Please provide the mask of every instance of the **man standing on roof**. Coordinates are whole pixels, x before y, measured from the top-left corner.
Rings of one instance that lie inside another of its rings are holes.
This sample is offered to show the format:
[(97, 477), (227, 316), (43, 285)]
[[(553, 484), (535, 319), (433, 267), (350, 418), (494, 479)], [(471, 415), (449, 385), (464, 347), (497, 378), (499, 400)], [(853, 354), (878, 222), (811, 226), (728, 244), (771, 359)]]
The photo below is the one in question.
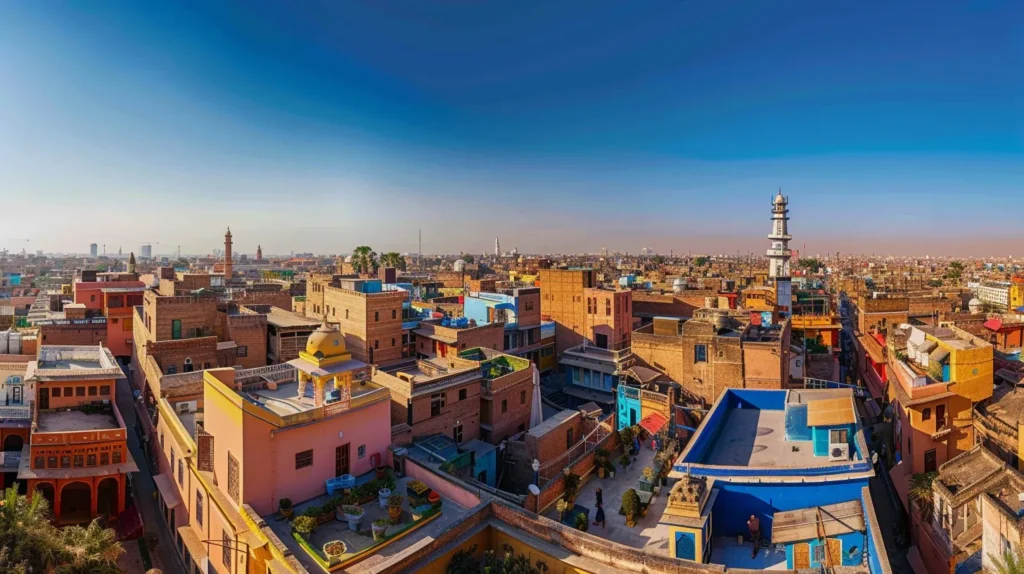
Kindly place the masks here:
[(751, 536), (753, 543), (752, 558), (756, 556), (759, 548), (760, 540), (760, 523), (758, 518), (752, 514), (746, 523)]

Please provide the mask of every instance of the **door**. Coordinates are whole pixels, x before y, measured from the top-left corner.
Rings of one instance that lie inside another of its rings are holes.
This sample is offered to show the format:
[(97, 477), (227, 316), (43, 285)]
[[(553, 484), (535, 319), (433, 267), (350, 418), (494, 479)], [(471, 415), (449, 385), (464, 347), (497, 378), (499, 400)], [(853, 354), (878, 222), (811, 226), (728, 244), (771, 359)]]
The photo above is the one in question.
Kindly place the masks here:
[(931, 449), (926, 451), (924, 455), (924, 473), (934, 472), (937, 470), (936, 449)]
[(830, 567), (834, 567), (842, 565), (842, 541), (836, 538), (827, 538), (827, 543), (829, 562), (825, 563)]
[(12, 398), (14, 404), (18, 405), (22, 404), (22, 388), (19, 384), (12, 387), (13, 395), (13, 400)]
[(182, 331), (182, 327), (181, 320), (176, 319), (172, 321), (172, 339), (176, 340), (181, 339)]
[(346, 444), (336, 447), (336, 478), (346, 474), (350, 474), (349, 455), (349, 451), (350, 443), (346, 443)]
[(49, 388), (39, 388), (39, 408), (44, 410), (49, 409)]
[(809, 543), (798, 543), (793, 546), (793, 569), (806, 569), (810, 568), (810, 558)]
[(677, 531), (675, 534), (675, 557), (686, 560), (696, 560), (696, 554), (695, 537), (694, 533)]
[(608, 338), (606, 334), (595, 334), (595, 343), (597, 347), (604, 349), (608, 349)]

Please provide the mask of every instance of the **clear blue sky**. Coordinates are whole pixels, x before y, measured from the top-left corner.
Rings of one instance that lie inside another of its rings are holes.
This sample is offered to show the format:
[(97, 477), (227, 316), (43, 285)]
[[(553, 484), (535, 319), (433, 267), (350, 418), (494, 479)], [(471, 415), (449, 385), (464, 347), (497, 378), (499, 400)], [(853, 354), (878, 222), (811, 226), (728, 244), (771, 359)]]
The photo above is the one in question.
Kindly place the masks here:
[(489, 251), (497, 234), (505, 247), (532, 252), (622, 250), (742, 252), (767, 248), (768, 201), (778, 186), (791, 196), (795, 244), (809, 251), (1024, 255), (1020, 220), (1024, 197), (1024, 3), (954, 0), (853, 2), (716, 0), (632, 1), (549, 1), (111, 2), (59, 3), (44, 1), (0, 3), (0, 192), (6, 217), (0, 247), (84, 251), (92, 241), (137, 250), (140, 242), (160, 242), (154, 251), (208, 252), (219, 246), (225, 224), (231, 224), (238, 250), (345, 252), (364, 242), (383, 250), (413, 251), (421, 227), (426, 252)]

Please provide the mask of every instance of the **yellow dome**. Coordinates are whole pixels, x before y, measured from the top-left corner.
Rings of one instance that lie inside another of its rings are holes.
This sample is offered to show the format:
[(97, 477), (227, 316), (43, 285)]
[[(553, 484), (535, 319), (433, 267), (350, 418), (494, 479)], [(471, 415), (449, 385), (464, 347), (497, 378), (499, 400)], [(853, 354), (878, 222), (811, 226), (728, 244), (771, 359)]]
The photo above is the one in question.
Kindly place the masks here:
[(307, 340), (305, 351), (306, 353), (319, 359), (329, 358), (342, 355), (346, 353), (346, 348), (344, 336), (339, 329), (324, 322), (318, 329), (311, 334)]

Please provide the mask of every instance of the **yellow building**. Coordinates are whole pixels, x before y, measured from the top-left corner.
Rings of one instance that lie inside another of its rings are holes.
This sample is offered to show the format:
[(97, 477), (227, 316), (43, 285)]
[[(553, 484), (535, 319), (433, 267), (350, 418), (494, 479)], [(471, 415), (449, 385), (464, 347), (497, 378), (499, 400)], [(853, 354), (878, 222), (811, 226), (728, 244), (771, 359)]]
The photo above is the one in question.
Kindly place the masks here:
[(706, 564), (710, 557), (711, 548), (710, 544), (712, 528), (712, 520), (711, 513), (718, 491), (713, 489), (714, 479), (709, 478), (686, 475), (673, 486), (668, 498), (665, 512), (659, 524), (668, 526), (669, 556)]

